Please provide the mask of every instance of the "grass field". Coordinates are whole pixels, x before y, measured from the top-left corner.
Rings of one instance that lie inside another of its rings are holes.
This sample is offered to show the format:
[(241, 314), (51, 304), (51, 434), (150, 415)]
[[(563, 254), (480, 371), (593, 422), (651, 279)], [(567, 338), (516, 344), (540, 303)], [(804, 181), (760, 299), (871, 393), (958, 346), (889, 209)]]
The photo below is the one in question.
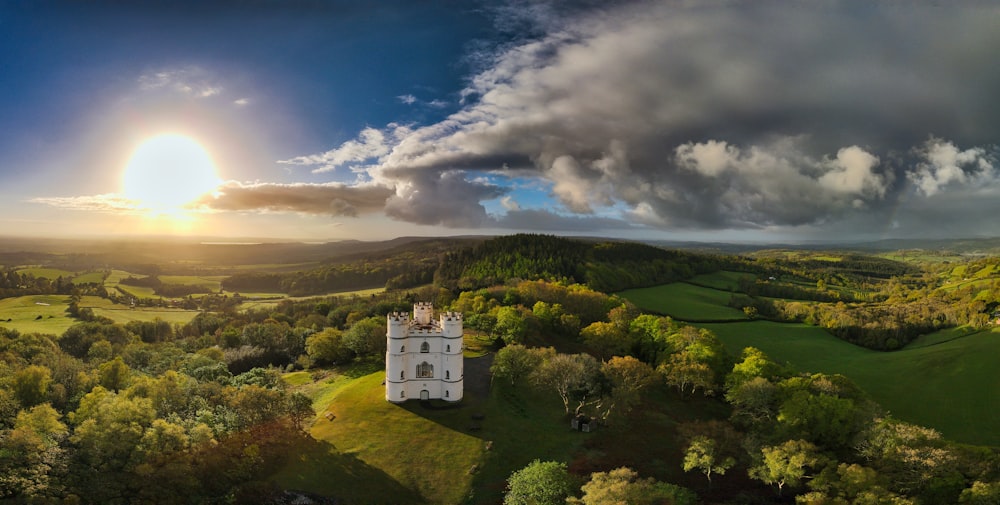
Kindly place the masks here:
[(218, 292), (221, 288), (221, 282), (227, 276), (191, 276), (169, 275), (162, 275), (158, 277), (164, 284), (187, 285), (204, 287), (214, 292)]
[(730, 291), (735, 291), (739, 289), (739, 282), (743, 279), (755, 279), (756, 275), (744, 272), (724, 271), (719, 271), (711, 273), (699, 275), (690, 279), (690, 283), (719, 290)]
[(621, 291), (618, 295), (630, 300), (643, 310), (666, 315), (682, 321), (721, 321), (747, 318), (741, 310), (726, 306), (731, 296), (729, 292), (683, 283), (673, 283), (659, 286)]
[(18, 331), (22, 333), (36, 333), (60, 335), (77, 321), (69, 317), (65, 311), (69, 302), (69, 296), (63, 295), (35, 295), (19, 297), (0, 299), (0, 326)]
[(979, 444), (1000, 445), (1000, 398), (995, 393), (1000, 387), (1000, 374), (996, 365), (996, 356), (1000, 354), (1000, 333), (984, 332), (962, 335), (960, 330), (953, 330), (924, 337), (905, 349), (893, 353), (867, 350), (837, 339), (820, 328), (797, 324), (782, 324), (764, 321), (699, 325), (714, 331), (732, 353), (738, 353), (744, 346), (758, 347), (776, 361), (792, 363), (798, 370), (842, 374), (852, 379), (897, 418), (938, 429), (948, 438), (956, 441)]

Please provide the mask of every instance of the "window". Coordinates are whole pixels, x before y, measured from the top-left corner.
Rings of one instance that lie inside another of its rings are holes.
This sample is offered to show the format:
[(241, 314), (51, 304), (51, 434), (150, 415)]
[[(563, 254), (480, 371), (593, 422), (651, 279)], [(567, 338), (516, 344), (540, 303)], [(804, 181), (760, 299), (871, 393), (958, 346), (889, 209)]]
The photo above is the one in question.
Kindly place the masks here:
[(400, 398), (405, 398), (405, 391), (400, 391)]
[(448, 379), (450, 379), (450, 371), (446, 371), (445, 377), (446, 381)]
[(446, 348), (446, 352), (451, 352), (450, 349), (450, 345), (447, 345)]
[(445, 396), (446, 398), (449, 397), (449, 391), (446, 390), (445, 392)]
[(427, 342), (423, 342), (421, 345), (420, 350), (421, 353), (428, 353), (429, 351), (429, 345)]
[(404, 353), (405, 351), (405, 345), (402, 345), (400, 349), (400, 353)]
[(405, 378), (405, 371), (401, 371), (400, 374), (400, 380), (404, 380)]
[(421, 364), (417, 365), (416, 372), (418, 378), (433, 378), (433, 365), (426, 362), (422, 362)]

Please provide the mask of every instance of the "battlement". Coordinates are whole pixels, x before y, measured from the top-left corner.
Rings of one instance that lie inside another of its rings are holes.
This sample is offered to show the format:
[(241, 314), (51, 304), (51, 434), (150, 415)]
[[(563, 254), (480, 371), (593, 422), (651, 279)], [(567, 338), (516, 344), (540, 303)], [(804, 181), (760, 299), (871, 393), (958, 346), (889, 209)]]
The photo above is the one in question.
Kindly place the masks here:
[(449, 312), (444, 312), (440, 314), (440, 319), (443, 321), (462, 321), (463, 316), (461, 312), (457, 312), (447, 311)]

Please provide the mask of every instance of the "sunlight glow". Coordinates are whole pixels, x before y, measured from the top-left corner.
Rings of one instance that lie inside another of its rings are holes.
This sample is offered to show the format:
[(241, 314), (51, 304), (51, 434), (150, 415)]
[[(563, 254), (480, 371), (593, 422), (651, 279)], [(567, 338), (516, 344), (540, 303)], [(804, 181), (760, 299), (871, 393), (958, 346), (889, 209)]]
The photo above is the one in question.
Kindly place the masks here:
[(186, 136), (174, 134), (164, 134), (146, 140), (134, 151), (122, 176), (122, 192), (125, 197), (135, 202), (138, 209), (152, 216), (168, 216), (177, 220), (191, 219), (186, 207), (200, 197), (213, 191), (221, 182), (217, 174), (215, 165), (206, 150), (196, 141)]

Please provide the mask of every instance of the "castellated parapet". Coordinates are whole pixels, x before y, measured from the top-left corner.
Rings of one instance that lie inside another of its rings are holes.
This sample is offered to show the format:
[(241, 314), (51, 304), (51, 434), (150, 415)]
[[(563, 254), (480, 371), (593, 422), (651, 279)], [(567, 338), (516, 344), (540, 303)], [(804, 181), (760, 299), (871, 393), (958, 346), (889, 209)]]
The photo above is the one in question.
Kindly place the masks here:
[(432, 303), (414, 303), (413, 315), (395, 312), (387, 315), (386, 387), (386, 399), (391, 402), (401, 402), (411, 399), (441, 399), (452, 402), (462, 400), (464, 383), (463, 332), (462, 314), (455, 312), (442, 312), (435, 321)]

